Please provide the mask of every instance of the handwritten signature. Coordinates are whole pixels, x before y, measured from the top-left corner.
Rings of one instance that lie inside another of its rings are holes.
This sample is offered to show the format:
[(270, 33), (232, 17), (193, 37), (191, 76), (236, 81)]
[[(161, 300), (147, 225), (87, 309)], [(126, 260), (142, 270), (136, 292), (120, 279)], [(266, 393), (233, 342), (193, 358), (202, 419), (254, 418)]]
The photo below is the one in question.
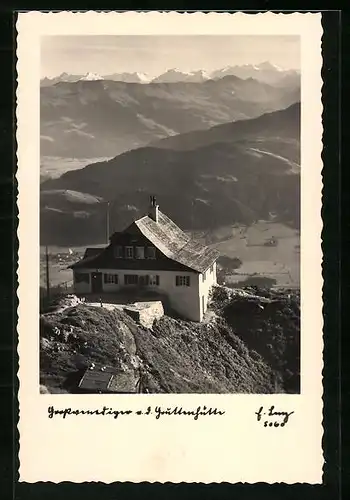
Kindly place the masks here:
[(284, 427), (288, 423), (290, 418), (294, 411), (289, 412), (283, 411), (275, 411), (275, 406), (272, 405), (267, 411), (264, 411), (264, 407), (262, 405), (259, 409), (255, 414), (258, 422), (263, 422), (264, 427)]

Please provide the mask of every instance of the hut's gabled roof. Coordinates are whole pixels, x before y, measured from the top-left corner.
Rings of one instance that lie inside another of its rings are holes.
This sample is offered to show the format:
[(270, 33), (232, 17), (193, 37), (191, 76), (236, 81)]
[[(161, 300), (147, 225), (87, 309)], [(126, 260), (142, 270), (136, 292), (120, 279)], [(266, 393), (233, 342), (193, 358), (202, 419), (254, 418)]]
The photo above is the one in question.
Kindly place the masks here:
[(218, 258), (219, 254), (216, 250), (205, 246), (192, 239), (183, 231), (168, 217), (160, 211), (158, 213), (158, 222), (156, 222), (148, 215), (141, 218), (134, 222), (144, 236), (160, 251), (169, 258), (194, 270), (200, 272), (205, 272), (212, 263)]
[[(207, 247), (196, 241), (191, 238), (183, 231), (168, 217), (160, 211), (158, 211), (157, 223), (151, 216), (147, 215), (133, 222), (129, 227), (124, 230), (126, 232), (132, 230), (136, 227), (143, 236), (162, 253), (170, 259), (188, 268), (197, 272), (203, 273), (215, 262), (219, 255), (217, 250)], [(89, 267), (103, 268), (104, 258), (104, 250), (91, 248), (86, 251), (83, 259), (75, 264), (70, 268)]]
[(86, 258), (94, 257), (100, 254), (104, 249), (105, 248), (99, 248), (90, 247), (86, 248), (83, 258), (85, 259)]

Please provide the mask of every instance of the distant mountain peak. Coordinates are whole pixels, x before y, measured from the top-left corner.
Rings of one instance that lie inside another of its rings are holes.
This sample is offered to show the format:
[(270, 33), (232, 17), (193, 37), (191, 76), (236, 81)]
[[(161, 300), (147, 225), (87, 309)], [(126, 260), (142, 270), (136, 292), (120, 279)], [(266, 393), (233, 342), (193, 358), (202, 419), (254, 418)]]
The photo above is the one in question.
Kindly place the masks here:
[(157, 77), (152, 80), (155, 83), (166, 83), (187, 82), (200, 83), (210, 79), (210, 75), (206, 71), (202, 69), (191, 71), (184, 71), (177, 68), (171, 68)]
[(62, 78), (60, 79), (68, 77), (70, 75), (66, 72), (62, 72), (59, 76), (58, 78)]
[(164, 74), (169, 73), (176, 73), (187, 74), (186, 72), (182, 71), (178, 68), (174, 67), (175, 68), (171, 68), (167, 70)]
[(134, 76), (139, 79), (139, 81), (143, 83), (147, 83), (149, 82), (151, 78), (145, 73), (141, 72), (136, 72), (129, 74), (133, 76)]
[(282, 81), (284, 85), (290, 84), (293, 86), (298, 86), (298, 79), (299, 72), (295, 70), (287, 70), (268, 61), (264, 61), (258, 64), (246, 64), (231, 66), (227, 66), (221, 69), (214, 70), (211, 74), (210, 78), (217, 80), (227, 76), (235, 76), (244, 80), (252, 78), (264, 83), (272, 85), (279, 85)]
[(265, 61), (257, 65), (259, 69), (268, 70), (281, 71), (285, 71), (284, 69), (268, 61)]
[(134, 71), (136, 72), (126, 72), (116, 73), (105, 75), (102, 77), (106, 80), (118, 81), (128, 83), (148, 83), (151, 81), (151, 77), (147, 74), (143, 72), (138, 72)]
[(98, 73), (88, 72), (81, 78), (79, 79), (85, 81), (99, 80), (103, 80), (103, 77), (97, 74)]
[(210, 74), (206, 71), (202, 69), (198, 69), (200, 70), (196, 70), (190, 73), (192, 75), (200, 75), (205, 79), (210, 79)]
[(118, 81), (128, 83), (139, 83), (143, 84), (154, 83), (201, 83), (210, 80), (217, 80), (229, 76), (239, 78), (245, 80), (252, 78), (268, 84), (278, 84), (283, 80), (288, 83), (286, 77), (291, 82), (296, 84), (301, 70), (283, 68), (269, 61), (262, 61), (264, 62), (252, 64), (248, 63), (239, 65), (228, 65), (209, 72), (203, 69), (186, 70), (182, 70), (177, 67), (170, 68), (157, 76), (151, 76), (141, 71), (129, 72), (118, 72), (106, 75), (102, 75), (92, 72), (88, 72), (84, 75), (75, 75), (65, 72), (61, 73), (59, 76), (42, 78), (41, 83), (45, 86), (59, 82), (74, 82), (82, 80), (107, 80)]

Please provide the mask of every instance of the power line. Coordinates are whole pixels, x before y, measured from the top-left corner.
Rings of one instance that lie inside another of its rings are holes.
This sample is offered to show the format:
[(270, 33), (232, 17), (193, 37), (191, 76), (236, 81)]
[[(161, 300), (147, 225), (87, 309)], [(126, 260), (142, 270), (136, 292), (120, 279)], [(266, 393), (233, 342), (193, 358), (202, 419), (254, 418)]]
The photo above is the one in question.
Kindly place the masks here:
[(46, 286), (47, 296), (48, 302), (50, 299), (50, 286), (49, 267), (49, 261), (48, 246), (46, 246), (46, 251), (45, 255), (46, 259)]

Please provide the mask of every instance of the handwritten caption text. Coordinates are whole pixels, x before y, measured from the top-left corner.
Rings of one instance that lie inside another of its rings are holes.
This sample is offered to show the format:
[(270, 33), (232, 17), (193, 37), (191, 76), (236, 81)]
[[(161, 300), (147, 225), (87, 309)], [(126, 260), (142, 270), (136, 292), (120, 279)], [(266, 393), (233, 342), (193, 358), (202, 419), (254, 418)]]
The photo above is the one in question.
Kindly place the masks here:
[(165, 408), (158, 406), (153, 407), (149, 406), (146, 410), (115, 409), (104, 406), (100, 409), (87, 410), (68, 408), (60, 409), (50, 406), (48, 409), (48, 418), (52, 418), (58, 416), (64, 419), (69, 416), (88, 415), (111, 416), (115, 419), (121, 416), (129, 415), (146, 416), (152, 416), (158, 419), (165, 416), (186, 416), (193, 417), (194, 420), (198, 420), (199, 417), (216, 416), (221, 416), (225, 414), (225, 411), (210, 407), (200, 406), (195, 409), (185, 409), (177, 406), (173, 408)]

